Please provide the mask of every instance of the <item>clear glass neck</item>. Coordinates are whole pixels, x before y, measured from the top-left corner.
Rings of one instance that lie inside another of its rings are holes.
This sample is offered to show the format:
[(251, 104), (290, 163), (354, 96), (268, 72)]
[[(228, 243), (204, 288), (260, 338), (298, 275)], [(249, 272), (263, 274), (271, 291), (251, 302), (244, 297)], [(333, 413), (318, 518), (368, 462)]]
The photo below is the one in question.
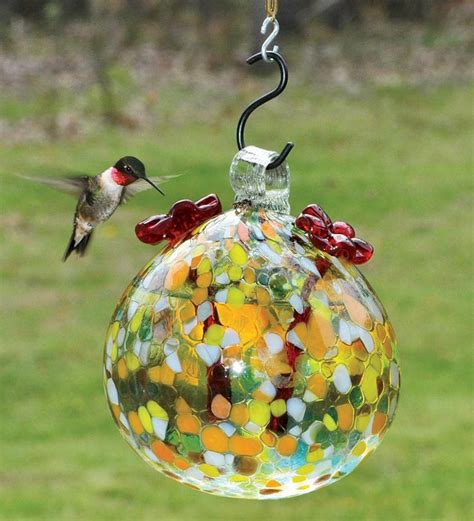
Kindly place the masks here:
[(275, 152), (269, 151), (252, 146), (249, 146), (239, 151), (233, 159), (230, 170), (230, 182), (235, 194), (234, 205), (241, 205), (246, 204), (256, 208), (262, 208), (288, 214), (290, 213), (289, 197), (290, 179), (290, 171), (286, 162), (274, 169), (267, 170), (267, 166), (279, 155)]

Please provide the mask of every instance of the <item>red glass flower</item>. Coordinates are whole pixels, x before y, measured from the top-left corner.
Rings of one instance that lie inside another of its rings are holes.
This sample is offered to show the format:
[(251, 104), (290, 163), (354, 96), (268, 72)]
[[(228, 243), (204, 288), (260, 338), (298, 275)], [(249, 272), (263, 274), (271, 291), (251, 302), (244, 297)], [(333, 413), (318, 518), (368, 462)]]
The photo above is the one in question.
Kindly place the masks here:
[(298, 217), (295, 222), (296, 226), (306, 232), (310, 240), (318, 249), (337, 257), (343, 257), (354, 264), (362, 264), (370, 260), (373, 254), (373, 247), (366, 242), (355, 237), (355, 231), (350, 224), (340, 221), (333, 222), (322, 208), (318, 204), (313, 204), (306, 207)]
[(168, 213), (151, 217), (137, 224), (134, 231), (141, 242), (155, 245), (164, 240), (168, 240), (170, 245), (173, 246), (195, 228), (203, 223), (212, 217), (222, 213), (222, 207), (219, 199), (215, 194), (211, 194), (195, 202), (186, 199), (176, 202)]

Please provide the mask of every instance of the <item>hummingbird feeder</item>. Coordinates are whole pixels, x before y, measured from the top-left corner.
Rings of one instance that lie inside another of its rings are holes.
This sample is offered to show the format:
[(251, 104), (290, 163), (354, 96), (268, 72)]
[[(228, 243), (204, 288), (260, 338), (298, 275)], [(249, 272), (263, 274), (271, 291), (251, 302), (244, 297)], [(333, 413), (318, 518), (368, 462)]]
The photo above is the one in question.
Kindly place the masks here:
[[(275, 499), (301, 495), (330, 484), (350, 473), (379, 445), (393, 419), (399, 393), (400, 379), (395, 335), (384, 308), (356, 265), (369, 261), (373, 251), (371, 245), (356, 237), (354, 229), (343, 221), (332, 221), (317, 204), (307, 206), (295, 220), (289, 209), (290, 170), (285, 160), (293, 147), (289, 142), (280, 154), (244, 144), (244, 128), (251, 112), (286, 89), (287, 66), (277, 47), (268, 52), (269, 39), (260, 52), (247, 60), (251, 64), (261, 60), (279, 65), (281, 77), (279, 87), (252, 103), (243, 113), (237, 128), (238, 152), (230, 166), (230, 181), (235, 193), (234, 207), (223, 214), (219, 199), (213, 194), (196, 201), (179, 200), (167, 214), (152, 217), (136, 225), (136, 235), (147, 244), (168, 243), (133, 279), (117, 305), (107, 334), (104, 362), (105, 387), (111, 412), (122, 435), (143, 459), (166, 476), (200, 491), (233, 498)], [(272, 23), (278, 29), (276, 18), (268, 17), (263, 28)]]

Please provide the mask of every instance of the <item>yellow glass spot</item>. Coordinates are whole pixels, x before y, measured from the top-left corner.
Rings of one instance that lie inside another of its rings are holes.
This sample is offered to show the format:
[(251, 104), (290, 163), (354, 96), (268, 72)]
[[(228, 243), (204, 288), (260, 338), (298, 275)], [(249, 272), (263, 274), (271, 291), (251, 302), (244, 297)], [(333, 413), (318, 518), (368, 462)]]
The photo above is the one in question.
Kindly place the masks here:
[(366, 401), (369, 403), (375, 403), (378, 397), (377, 380), (378, 373), (369, 365), (365, 371), (362, 378), (361, 384), (361, 388)]
[(234, 287), (230, 287), (228, 290), (227, 299), (227, 303), (238, 308), (242, 307), (244, 305), (245, 301), (245, 294), (239, 289)]
[(111, 325), (110, 329), (110, 333), (109, 333), (113, 340), (115, 340), (117, 336), (118, 332), (120, 328), (120, 323), (117, 321), (116, 321)]
[(355, 421), (356, 429), (360, 432), (364, 432), (367, 427), (369, 423), (370, 419), (370, 417), (367, 413), (367, 415), (359, 415), (356, 419), (356, 423)]
[(262, 463), (269, 463), (271, 460), (270, 454), (268, 452), (264, 452), (259, 455), (259, 458)]
[(150, 415), (146, 407), (142, 406), (141, 405), (138, 409), (138, 416), (140, 420), (140, 421), (144, 428), (148, 433), (152, 433), (153, 431), (153, 427)]
[(325, 304), (325, 303), (320, 300), (316, 298), (310, 298), (310, 302), (312, 310), (314, 314), (320, 316), (323, 320), (330, 321), (332, 316), (332, 313), (330, 309)]
[(249, 300), (255, 298), (256, 286), (255, 284), (249, 284), (242, 280), (239, 284), (239, 288)]
[(242, 275), (242, 268), (235, 264), (229, 267), (228, 271), (228, 275), (231, 281), (238, 281), (241, 279)]
[(169, 418), (168, 414), (165, 409), (164, 409), (156, 402), (151, 400), (149, 401), (148, 401), (146, 406), (150, 414), (154, 417), (155, 417), (159, 419), (168, 420)]
[(131, 331), (135, 333), (136, 332), (137, 332), (143, 319), (144, 311), (145, 313), (146, 307), (144, 306), (140, 306), (133, 317), (129, 325)]
[(225, 332), (225, 328), (218, 324), (212, 324), (207, 330), (204, 336), (204, 340), (206, 344), (213, 345), (220, 345), (223, 339)]
[(236, 474), (236, 475), (231, 476), (229, 479), (234, 482), (241, 483), (248, 482), (249, 480), (249, 478), (241, 475)]
[(324, 451), (320, 448), (317, 449), (312, 451), (308, 453), (307, 458), (306, 458), (308, 462), (316, 462), (324, 458)]
[(273, 401), (270, 405), (271, 412), (273, 416), (278, 417), (282, 416), (286, 411), (286, 404), (285, 400), (281, 399), (276, 399), (278, 400)]
[(111, 359), (114, 363), (116, 361), (118, 354), (118, 347), (115, 341), (114, 341), (112, 345), (111, 354)]
[(240, 266), (244, 266), (248, 260), (248, 256), (246, 251), (245, 250), (240, 244), (236, 243), (232, 246), (232, 247), (229, 253), (229, 256), (234, 263)]
[(197, 274), (200, 275), (207, 272), (211, 271), (212, 265), (210, 260), (208, 257), (204, 257), (198, 266), (197, 270)]
[(323, 418), (323, 422), (326, 427), (329, 431), (333, 431), (337, 429), (337, 425), (333, 418), (328, 414), (325, 414)]
[(220, 475), (219, 470), (215, 467), (211, 465), (207, 464), (200, 464), (198, 468), (204, 474), (210, 477), (214, 478), (219, 476)]
[(305, 475), (309, 474), (313, 472), (315, 468), (314, 464), (310, 463), (309, 463), (302, 466), (297, 470), (297, 474), (301, 475)]
[(297, 475), (292, 478), (292, 481), (295, 483), (300, 483), (306, 481), (306, 476), (302, 475)]
[(370, 358), (369, 361), (370, 364), (375, 371), (376, 373), (381, 374), (382, 372), (382, 363), (380, 355), (373, 353)]
[(132, 372), (137, 370), (140, 366), (140, 362), (138, 358), (135, 354), (131, 352), (127, 352), (125, 356), (126, 364), (128, 370)]
[(256, 400), (252, 400), (249, 404), (249, 417), (250, 421), (262, 427), (266, 426), (270, 420), (270, 408), (268, 404), (262, 401)]
[(360, 456), (365, 452), (366, 448), (367, 447), (365, 442), (363, 441), (359, 441), (354, 447), (352, 450), (352, 454), (355, 456)]
[(203, 339), (204, 328), (202, 323), (198, 323), (189, 334), (189, 336), (192, 340), (199, 341)]

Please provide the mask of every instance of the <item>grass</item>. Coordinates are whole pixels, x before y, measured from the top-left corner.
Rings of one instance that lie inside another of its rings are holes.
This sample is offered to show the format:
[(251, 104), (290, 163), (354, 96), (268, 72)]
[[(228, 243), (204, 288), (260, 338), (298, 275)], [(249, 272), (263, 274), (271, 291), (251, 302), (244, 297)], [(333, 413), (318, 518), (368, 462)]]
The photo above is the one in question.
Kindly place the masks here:
[[(248, 141), (277, 149), (290, 138), (298, 144), (290, 158), (293, 175), (292, 190), (293, 215), (310, 202), (319, 202), (331, 216), (353, 223), (361, 236), (376, 245), (376, 256), (363, 270), (385, 304), (399, 336), (403, 377), (401, 402), (395, 422), (380, 449), (351, 476), (330, 487), (296, 499), (273, 502), (240, 501), (215, 498), (184, 488), (148, 468), (123, 442), (109, 416), (102, 387), (101, 370), (102, 347), (106, 328), (115, 304), (127, 283), (156, 250), (135, 240), (133, 225), (147, 216), (164, 211), (178, 198), (189, 197), (196, 199), (212, 191), (218, 193), (227, 209), (233, 200), (226, 173), (234, 153), (233, 132), (241, 100), (231, 106), (228, 114), (205, 126), (191, 115), (179, 123), (161, 127), (158, 135), (123, 132), (111, 129), (76, 141), (0, 146), (2, 246), (0, 250), (2, 305), (0, 361), (1, 466), (0, 517), (6, 520), (78, 520), (159, 519), (170, 521), (215, 519), (304, 521), (315, 519), (354, 520), (461, 520), (473, 516), (472, 287), (472, 94), (466, 86), (454, 86), (429, 89), (402, 87), (370, 90), (356, 96), (338, 93), (318, 95), (297, 89), (250, 119)], [(74, 200), (14, 178), (13, 172), (44, 173), (51, 167), (97, 172), (125, 153), (142, 157), (150, 173), (185, 173), (185, 177), (166, 185), (166, 198), (160, 199), (152, 193), (141, 194), (99, 229), (87, 258), (60, 263), (70, 230)]]

